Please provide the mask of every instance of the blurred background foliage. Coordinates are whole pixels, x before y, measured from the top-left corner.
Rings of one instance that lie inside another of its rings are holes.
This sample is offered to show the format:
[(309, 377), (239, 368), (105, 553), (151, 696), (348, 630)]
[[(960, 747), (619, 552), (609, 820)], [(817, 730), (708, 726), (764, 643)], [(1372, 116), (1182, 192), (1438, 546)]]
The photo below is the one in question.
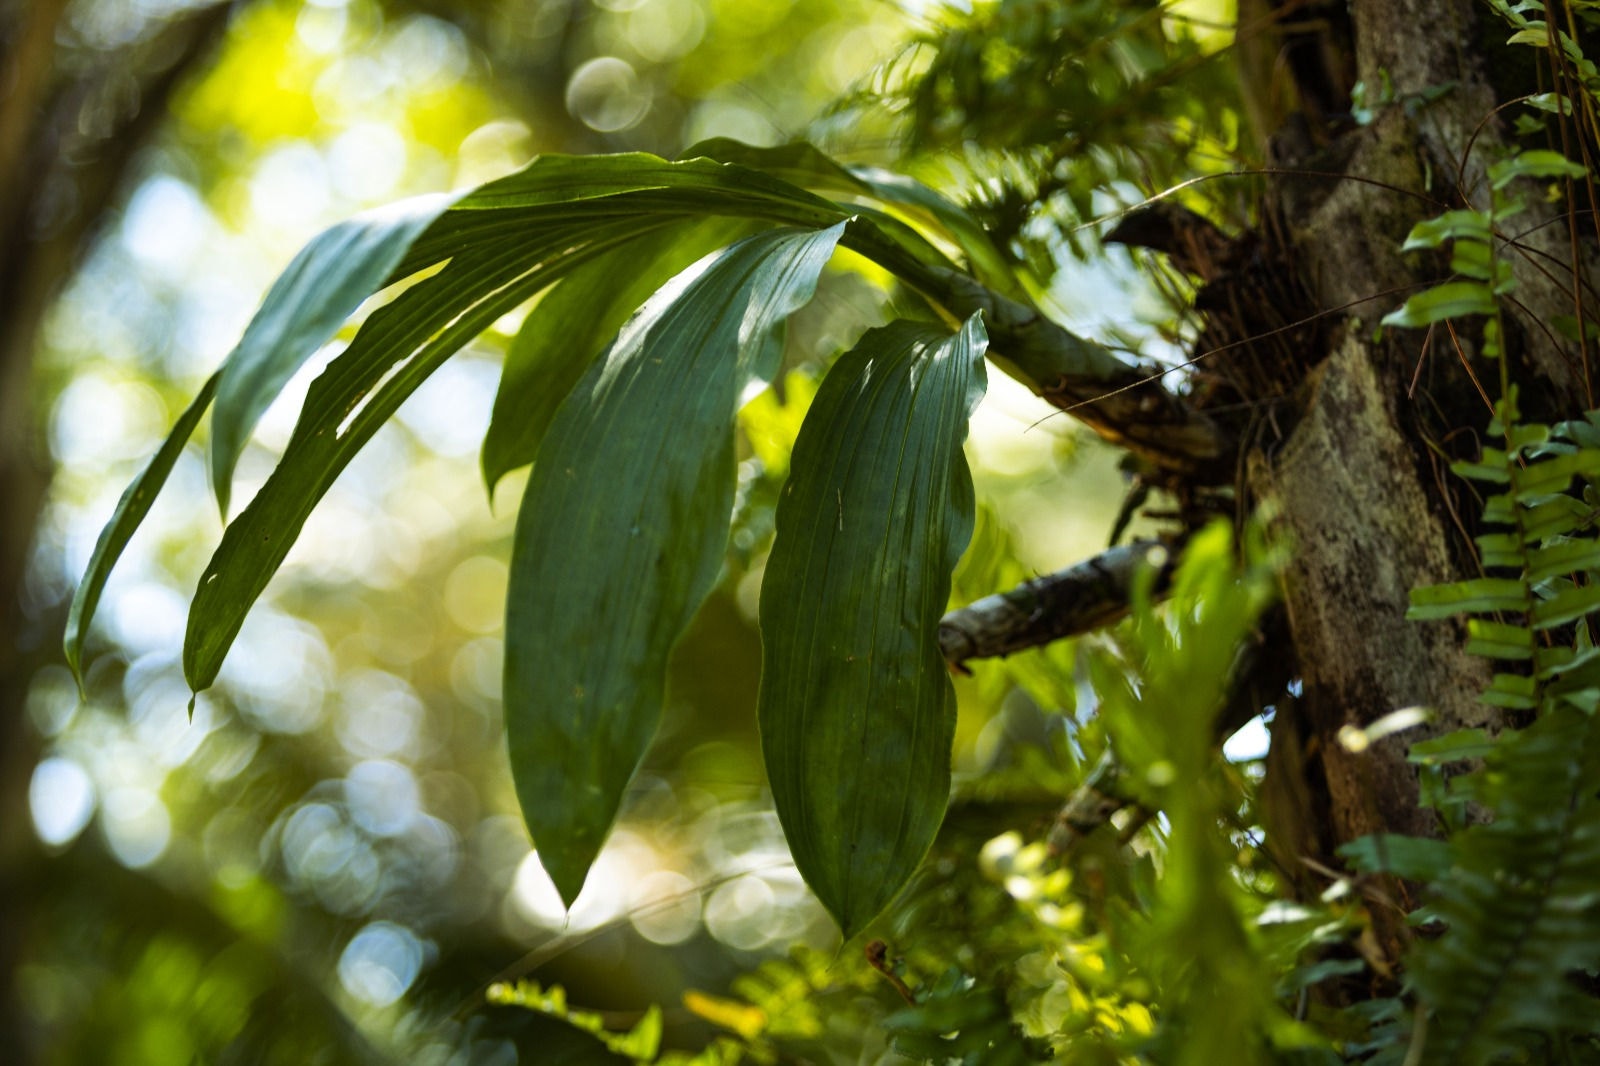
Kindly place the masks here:
[[(1075, 874), (1053, 867), (1033, 841), (1106, 744), (1091, 662), (1136, 674), (1143, 654), (1105, 640), (1024, 653), (959, 679), (958, 792), (945, 834), (904, 903), (882, 922), (891, 951), (873, 965), (838, 936), (793, 871), (765, 792), (754, 727), (757, 586), (790, 444), (826, 360), (882, 317), (882, 294), (845, 262), (792, 326), (786, 384), (747, 407), (738, 515), (723, 580), (678, 651), (664, 728), (582, 900), (567, 916), (537, 862), (510, 790), (498, 703), (506, 548), (518, 484), (487, 500), (474, 461), (514, 315), (439, 372), (339, 480), (246, 626), (217, 686), (191, 703), (178, 660), (188, 595), (220, 531), (196, 442), (107, 589), (84, 700), (53, 655), (40, 651), (21, 680), (28, 817), (7, 843), (9, 939), (21, 1061), (57, 1063), (321, 1062), (508, 1063), (642, 1058), (659, 1046), (767, 1061), (871, 1061), (957, 1050), (948, 1033), (1034, 1058), (1050, 1045), (1085, 1061), (1114, 1061), (1150, 1038), (1160, 975), (1106, 949), (1119, 914), (1153, 898), (1163, 819), (1133, 851), (1095, 841)], [(46, 237), (73, 222), (80, 239), (37, 319), (30, 399), (54, 472), (33, 540), (23, 593), (30, 641), (48, 650), (103, 520), (172, 420), (235, 339), (274, 274), (316, 230), (367, 206), (501, 175), (537, 152), (642, 149), (670, 155), (711, 134), (768, 144), (808, 135), (852, 160), (898, 164), (983, 209), (1054, 313), (1072, 327), (1167, 359), (1184, 326), (1119, 249), (1098, 250), (1092, 269), (1072, 257), (1096, 243), (1084, 222), (1184, 178), (1226, 167), (1237, 148), (1237, 112), (1198, 104), (1191, 79), (1215, 82), (1230, 12), (1215, 4), (999, 4), (963, 11), (865, 0), (92, 0), (10, 4), (13, 55), (31, 19), (53, 19), (49, 78), (85, 87), (50, 165), (25, 175), (52, 214), (31, 222)], [(962, 603), (1075, 561), (1104, 545), (1122, 492), (1113, 457), (1010, 382), (996, 381), (972, 428), (979, 528), (954, 585)], [(1249, 738), (1188, 826), (1224, 812), (1240, 826), (1229, 857), (1202, 850), (1184, 861), (1252, 864)], [(267, 415), (241, 465), (239, 499), (249, 499), (287, 440), (304, 390), (336, 342)], [(83, 162), (143, 108), (148, 124), (102, 205), (86, 198)], [(1196, 881), (1263, 907), (1270, 872), (1218, 885)], [(638, 1038), (605, 1050), (550, 1014)], [(162, 99), (147, 87), (182, 58), (181, 76)], [(213, 35), (207, 46), (171, 43), (189, 29)], [(910, 1009), (896, 982), (924, 993)]]

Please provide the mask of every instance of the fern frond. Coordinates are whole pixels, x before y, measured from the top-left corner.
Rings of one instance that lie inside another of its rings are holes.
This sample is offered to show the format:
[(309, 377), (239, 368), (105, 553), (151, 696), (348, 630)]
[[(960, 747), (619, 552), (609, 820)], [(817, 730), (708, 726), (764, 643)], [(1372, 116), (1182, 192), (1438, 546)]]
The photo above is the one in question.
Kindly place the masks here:
[[(1578, 1045), (1600, 1052), (1600, 999), (1573, 979), (1600, 966), (1600, 721), (1600, 656), (1590, 638), (1587, 616), (1600, 608), (1600, 540), (1594, 536), (1595, 480), (1600, 474), (1600, 432), (1590, 420), (1548, 426), (1519, 422), (1513, 389), (1499, 405), (1491, 432), (1505, 437), (1506, 450), (1485, 449), (1480, 462), (1456, 465), (1457, 474), (1507, 489), (1485, 501), (1484, 522), (1510, 528), (1477, 537), (1485, 569), (1509, 574), (1413, 590), (1410, 617), (1421, 619), (1468, 615), (1469, 650), (1507, 665), (1483, 695), (1484, 703), (1538, 714), (1532, 725), (1482, 745), (1483, 766), (1450, 782), (1450, 801), (1489, 814), (1489, 822), (1467, 826), (1449, 839), (1449, 868), (1432, 879), (1427, 918), (1444, 926), (1441, 936), (1418, 940), (1407, 961), (1410, 985), (1427, 1014), (1422, 1062), (1449, 1064), (1570, 1058)], [(1414, 749), (1412, 761), (1427, 762), (1427, 753)], [(1570, 490), (1579, 478), (1583, 499)]]
[(1564, 704), (1551, 709), (1530, 727), (1505, 739), (1488, 757), (1473, 791), (1494, 813), (1494, 822), (1467, 828), (1454, 839), (1455, 865), (1434, 886), (1436, 897), (1430, 912), (1448, 927), (1438, 940), (1418, 942), (1411, 956), (1411, 985), (1430, 1012), (1424, 1062), (1457, 1064), (1487, 1061), (1545, 1041), (1600, 1035), (1600, 1003), (1570, 977), (1600, 964), (1600, 801), (1600, 725), (1594, 716)]

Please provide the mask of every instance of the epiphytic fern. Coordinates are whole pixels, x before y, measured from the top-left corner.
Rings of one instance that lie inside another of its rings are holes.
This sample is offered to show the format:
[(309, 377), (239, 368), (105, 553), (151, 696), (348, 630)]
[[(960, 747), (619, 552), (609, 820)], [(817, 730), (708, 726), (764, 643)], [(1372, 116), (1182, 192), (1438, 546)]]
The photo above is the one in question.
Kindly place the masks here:
[[(1502, 664), (1483, 700), (1531, 718), (1525, 729), (1505, 729), (1494, 739), (1475, 729), (1417, 746), (1412, 759), (1426, 766), (1482, 752), (1482, 767), (1453, 779), (1439, 795), (1442, 813), (1481, 812), (1451, 836), (1426, 907), (1413, 917), (1425, 926), (1408, 959), (1409, 982), (1425, 1015), (1411, 1042), (1426, 1062), (1577, 1061), (1600, 1054), (1600, 1002), (1591, 986), (1600, 958), (1600, 728), (1600, 650), (1593, 643), (1587, 616), (1600, 606), (1600, 541), (1593, 532), (1600, 467), (1600, 415), (1552, 427), (1518, 423), (1514, 389), (1499, 406), (1494, 432), (1506, 441), (1505, 449), (1486, 449), (1479, 463), (1457, 464), (1457, 472), (1503, 490), (1486, 500), (1485, 524), (1500, 527), (1477, 538), (1487, 577), (1414, 590), (1410, 618), (1425, 620), (1466, 614), (1471, 649)], [(1581, 494), (1569, 492), (1574, 477), (1581, 480)]]

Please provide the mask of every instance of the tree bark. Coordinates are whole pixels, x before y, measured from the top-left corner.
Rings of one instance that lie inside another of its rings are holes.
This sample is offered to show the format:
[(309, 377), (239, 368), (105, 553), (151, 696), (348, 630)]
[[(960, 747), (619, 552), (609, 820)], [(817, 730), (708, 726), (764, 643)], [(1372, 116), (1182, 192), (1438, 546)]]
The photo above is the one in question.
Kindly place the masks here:
[[(1425, 735), (1498, 723), (1497, 712), (1477, 700), (1491, 675), (1485, 660), (1465, 654), (1459, 625), (1404, 620), (1411, 587), (1476, 575), (1469, 534), (1479, 505), (1464, 499), (1440, 455), (1479, 438), (1490, 414), (1469, 374), (1473, 340), (1460, 330), (1460, 358), (1443, 328), (1428, 347), (1422, 331), (1388, 330), (1375, 336), (1376, 321), (1409, 293), (1448, 276), (1442, 262), (1401, 255), (1399, 248), (1413, 223), (1447, 208), (1487, 203), (1484, 167), (1503, 135), (1491, 113), (1497, 100), (1468, 42), (1482, 38), (1468, 0), (1354, 0), (1350, 7), (1355, 72), (1369, 86), (1392, 83), (1395, 99), (1370, 126), (1348, 128), (1323, 147), (1295, 157), (1281, 138), (1274, 147), (1286, 170), (1334, 171), (1351, 180), (1278, 179), (1268, 205), (1284, 222), (1291, 254), (1316, 308), (1344, 308), (1380, 292), (1393, 294), (1339, 313), (1289, 410), (1277, 414), (1283, 437), (1258, 443), (1247, 457), (1250, 490), (1271, 503), (1295, 550), (1282, 581), (1302, 694), (1275, 722), (1267, 785), (1269, 829), (1285, 866), (1297, 869), (1304, 891), (1318, 887), (1305, 858), (1337, 867), (1333, 849), (1352, 838), (1379, 831), (1429, 835), (1438, 831), (1432, 816), (1419, 806), (1416, 775), (1405, 759), (1406, 748)], [(1538, 342), (1511, 352), (1513, 377), (1541, 411), (1569, 417), (1588, 406), (1579, 354), (1551, 345), (1536, 319), (1572, 301), (1530, 258), (1517, 263), (1518, 297), (1531, 312), (1519, 333)], [(1353, 753), (1338, 741), (1342, 726), (1362, 726), (1396, 709), (1419, 703), (1434, 711), (1429, 725)], [(1400, 915), (1376, 908), (1374, 928), (1391, 959), (1407, 936)], [(1449, 88), (1427, 104), (1425, 91)]]

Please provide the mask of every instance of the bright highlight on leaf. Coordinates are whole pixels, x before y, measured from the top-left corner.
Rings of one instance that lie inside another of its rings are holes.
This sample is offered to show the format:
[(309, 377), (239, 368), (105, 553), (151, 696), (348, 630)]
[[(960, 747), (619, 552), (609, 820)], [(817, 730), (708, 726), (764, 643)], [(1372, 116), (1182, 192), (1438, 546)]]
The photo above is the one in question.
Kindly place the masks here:
[(418, 236), (450, 206), (454, 196), (430, 195), (394, 204), (339, 223), (318, 235), (298, 254), (275, 283), (222, 368), (212, 425), (211, 464), (214, 489), (222, 515), (226, 518), (234, 469), (254, 426), (294, 373), (326, 342), (357, 307), (384, 284)]
[(777, 511), (777, 535), (765, 573), (761, 602), (763, 645), (760, 724), (771, 789), (792, 852), (802, 874), (849, 937), (858, 932), (890, 902), (932, 844), (948, 799), (956, 700), (936, 635), (948, 599), (951, 571), (972, 534), (974, 499), (962, 446), (969, 414), (984, 392), (986, 333), (975, 315), (953, 337), (937, 327), (901, 322), (867, 333), (824, 379), (794, 448), (791, 472)]
[(481, 457), (485, 483), (492, 496), (495, 485), (508, 472), (531, 463), (557, 409), (589, 365), (642, 303), (670, 278), (709, 252), (729, 244), (748, 224), (725, 218), (676, 224), (618, 248), (581, 267), (547, 293), (531, 311), (509, 347)]

